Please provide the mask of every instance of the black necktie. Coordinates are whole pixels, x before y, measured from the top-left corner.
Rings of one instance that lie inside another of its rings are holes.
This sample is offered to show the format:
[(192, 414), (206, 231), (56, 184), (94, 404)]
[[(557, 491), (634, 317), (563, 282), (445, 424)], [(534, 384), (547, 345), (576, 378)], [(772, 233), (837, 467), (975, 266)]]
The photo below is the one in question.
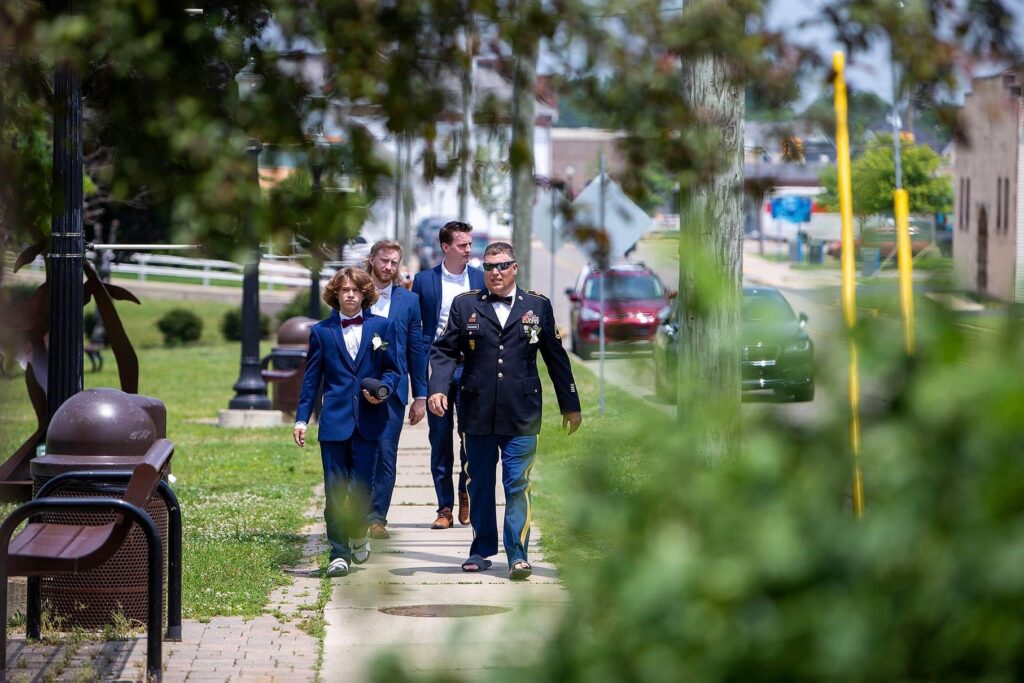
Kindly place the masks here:
[(491, 292), (488, 293), (487, 301), (490, 303), (503, 303), (507, 305), (512, 305), (513, 298), (511, 295), (507, 296), (500, 296)]
[(341, 320), (341, 324), (343, 329), (344, 329), (351, 325), (363, 325), (363, 317), (360, 315), (355, 317)]

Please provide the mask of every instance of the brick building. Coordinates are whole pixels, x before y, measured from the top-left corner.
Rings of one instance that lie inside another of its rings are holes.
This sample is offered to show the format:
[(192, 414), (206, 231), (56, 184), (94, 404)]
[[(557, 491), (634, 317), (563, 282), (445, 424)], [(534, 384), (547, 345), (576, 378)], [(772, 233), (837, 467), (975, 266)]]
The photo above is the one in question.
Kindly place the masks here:
[(1024, 301), (1024, 241), (1018, 238), (1024, 231), (1024, 177), (1021, 172), (1024, 161), (1024, 64), (990, 77), (974, 79), (960, 116), (961, 129), (965, 131), (967, 139), (958, 143), (955, 155), (955, 191), (953, 225), (954, 272), (960, 287), (1006, 301)]

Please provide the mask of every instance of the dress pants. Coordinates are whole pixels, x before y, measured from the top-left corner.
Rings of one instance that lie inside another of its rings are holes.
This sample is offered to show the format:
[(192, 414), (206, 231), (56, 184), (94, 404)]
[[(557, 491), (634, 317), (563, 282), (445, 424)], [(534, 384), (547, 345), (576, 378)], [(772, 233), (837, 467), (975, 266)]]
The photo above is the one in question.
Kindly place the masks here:
[(372, 479), (375, 467), (378, 442), (364, 439), (355, 431), (349, 440), (340, 442), (332, 441), (320, 442), (322, 462), (324, 471), (326, 498), (325, 517), (327, 534), (330, 545), (330, 559), (342, 558), (351, 563), (352, 555), (349, 539), (363, 539), (367, 532), (367, 516)]
[[(455, 501), (453, 481), (454, 453), (454, 439), (453, 435), (460, 396), (458, 388), (461, 381), (463, 366), (459, 365), (456, 369), (448, 393), (448, 409), (443, 416), (437, 416), (427, 410), (429, 440), (431, 448), (431, 472), (438, 504), (437, 512), (444, 508), (454, 509)], [(459, 440), (460, 467), (458, 478), (458, 492), (466, 492), (466, 475), (465, 470), (466, 456), (465, 441), (460, 433)]]
[(391, 503), (396, 478), (398, 445), (405, 414), (405, 407), (397, 397), (393, 395), (388, 399), (388, 420), (386, 429), (379, 442), (375, 469), (373, 477), (370, 510), (367, 518), (369, 523), (386, 524), (388, 511)]
[(510, 568), (515, 561), (526, 561), (531, 526), (530, 473), (535, 460), (538, 436), (508, 436), (467, 434), (466, 438), (468, 485), (470, 500), (470, 516), (474, 537), (469, 554), (486, 558), (497, 553), (498, 539), (494, 490), (497, 463), (500, 455), (503, 487), (506, 499), (503, 535), (503, 543)]

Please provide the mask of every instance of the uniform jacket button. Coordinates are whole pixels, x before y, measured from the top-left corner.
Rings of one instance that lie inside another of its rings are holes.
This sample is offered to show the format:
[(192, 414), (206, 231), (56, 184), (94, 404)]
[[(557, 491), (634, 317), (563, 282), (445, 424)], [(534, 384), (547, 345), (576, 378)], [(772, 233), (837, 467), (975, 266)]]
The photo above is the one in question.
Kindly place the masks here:
[(503, 364), (503, 359), (499, 358), (497, 362), (499, 363), (497, 364)]
[(499, 372), (497, 376), (498, 376), (499, 379), (503, 378), (503, 373)]
[(504, 346), (500, 344), (498, 348), (500, 349), (498, 350), (504, 350)]

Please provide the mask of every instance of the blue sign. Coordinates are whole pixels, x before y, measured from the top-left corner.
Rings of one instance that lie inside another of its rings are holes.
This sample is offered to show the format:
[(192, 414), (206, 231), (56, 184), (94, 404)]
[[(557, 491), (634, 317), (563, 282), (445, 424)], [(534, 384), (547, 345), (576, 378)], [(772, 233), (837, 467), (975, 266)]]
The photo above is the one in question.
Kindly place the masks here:
[(802, 196), (788, 195), (786, 196), (776, 197), (771, 200), (771, 210), (772, 218), (793, 223), (809, 223), (811, 218), (812, 202), (810, 197)]

